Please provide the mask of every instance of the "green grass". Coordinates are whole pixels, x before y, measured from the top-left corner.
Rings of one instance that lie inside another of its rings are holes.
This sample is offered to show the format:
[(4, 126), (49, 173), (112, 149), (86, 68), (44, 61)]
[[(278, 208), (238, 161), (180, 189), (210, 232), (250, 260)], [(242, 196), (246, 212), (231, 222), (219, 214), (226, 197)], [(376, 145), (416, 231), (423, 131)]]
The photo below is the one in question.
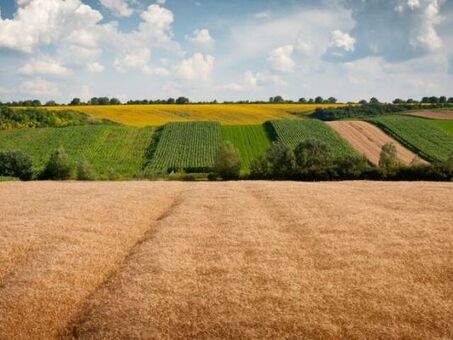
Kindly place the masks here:
[(447, 132), (451, 129), (451, 125), (439, 123), (429, 120), (421, 118), (402, 116), (388, 116), (370, 119), (370, 122), (374, 123), (403, 144), (429, 161), (446, 161), (453, 151), (453, 136)]
[(99, 176), (105, 178), (112, 172), (122, 178), (132, 178), (143, 166), (145, 151), (151, 140), (154, 129), (150, 128), (141, 129), (137, 128), (105, 125), (91, 125), (62, 128), (46, 128), (0, 131), (0, 150), (21, 150), (30, 155), (37, 170), (42, 169), (48, 160), (52, 152), (60, 146), (64, 147), (71, 159), (76, 162), (83, 154), (92, 165)]
[(444, 131), (453, 136), (453, 120), (433, 120), (429, 122), (434, 126)]
[(235, 126), (222, 126), (222, 131), (224, 140), (229, 141), (234, 145), (239, 152), (242, 164), (242, 170), (246, 171), (250, 169), (251, 162), (259, 155), (265, 152), (271, 144), (263, 125), (239, 125)]
[(350, 155), (356, 155), (356, 152), (333, 130), (323, 122), (315, 119), (306, 119), (302, 121), (288, 121), (284, 120), (278, 121), (272, 121), (268, 123), (268, 127), (273, 135), (273, 138), (294, 149), (298, 144), (309, 138), (315, 138), (326, 143), (334, 157), (342, 157)]
[(161, 132), (156, 148), (150, 161), (148, 167), (154, 170), (165, 172), (182, 169), (188, 172), (207, 172), (213, 167), (216, 153), (222, 140), (222, 136), (220, 124), (215, 122), (186, 122), (182, 123), (170, 123), (164, 126)]

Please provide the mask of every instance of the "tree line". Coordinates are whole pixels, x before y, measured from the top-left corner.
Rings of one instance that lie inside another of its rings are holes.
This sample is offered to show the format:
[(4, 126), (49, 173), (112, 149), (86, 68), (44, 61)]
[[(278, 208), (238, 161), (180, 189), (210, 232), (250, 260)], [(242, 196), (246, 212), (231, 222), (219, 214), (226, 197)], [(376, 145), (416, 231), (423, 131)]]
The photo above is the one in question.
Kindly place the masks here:
[[(267, 101), (259, 100), (248, 100), (228, 101), (218, 102), (217, 100), (207, 101), (192, 101), (188, 98), (183, 96), (175, 98), (161, 99), (151, 99), (129, 100), (123, 104), (119, 98), (99, 97), (93, 97), (85, 102), (78, 98), (73, 98), (67, 105), (73, 106), (84, 105), (131, 105), (176, 104), (216, 104), (220, 103), (227, 104), (311, 104), (333, 104), (338, 103), (337, 98), (333, 97), (324, 98), (320, 96), (313, 98), (308, 98), (302, 97), (297, 100), (286, 99), (279, 95), (272, 97)], [(394, 104), (453, 104), (453, 97), (440, 96), (440, 97), (433, 96), (429, 97), (424, 97), (419, 100), (415, 100), (411, 98), (405, 100), (398, 97), (391, 102)], [(37, 99), (31, 99), (33, 100), (15, 101), (6, 102), (4, 103), (0, 102), (0, 105), (28, 107), (49, 106), (66, 105), (64, 104), (57, 104), (55, 100), (50, 100), (44, 103)], [(382, 103), (375, 97), (373, 97), (369, 100), (362, 99), (358, 103), (363, 105), (368, 104), (378, 104)], [(348, 104), (357, 104), (353, 102), (348, 102)]]

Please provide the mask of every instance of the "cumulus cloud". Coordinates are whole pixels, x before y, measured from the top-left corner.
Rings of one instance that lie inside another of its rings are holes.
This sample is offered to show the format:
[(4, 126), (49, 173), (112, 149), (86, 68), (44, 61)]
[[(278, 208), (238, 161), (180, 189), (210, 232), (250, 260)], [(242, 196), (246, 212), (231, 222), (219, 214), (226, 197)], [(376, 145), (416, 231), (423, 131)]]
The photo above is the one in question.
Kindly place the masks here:
[(101, 64), (97, 62), (87, 63), (87, 69), (89, 72), (96, 73), (100, 73), (104, 71), (105, 67)]
[(38, 45), (48, 45), (59, 42), (75, 31), (96, 25), (102, 19), (102, 15), (97, 11), (77, 0), (56, 1), (54, 0), (32, 0), (22, 2), (13, 19), (0, 19), (0, 48), (8, 48), (28, 53), (32, 52)]
[(335, 30), (331, 32), (331, 46), (334, 47), (343, 49), (346, 51), (354, 51), (355, 39), (348, 34), (343, 32), (340, 30)]
[(133, 10), (129, 7), (129, 3), (125, 0), (100, 0), (101, 4), (105, 7), (112, 11), (113, 13), (117, 15), (126, 17), (130, 16), (133, 12)]
[(174, 21), (174, 17), (173, 13), (169, 10), (163, 7), (158, 4), (151, 4), (140, 16), (143, 20), (139, 26), (139, 33), (148, 37), (156, 38), (160, 40), (164, 40), (168, 39), (172, 36), (171, 29), (171, 25)]
[[(444, 0), (399, 0), (377, 1), (349, 0), (343, 0), (343, 4), (351, 11), (355, 25), (350, 34), (355, 40), (354, 49), (344, 50), (350, 54), (346, 59), (352, 60), (369, 56), (381, 56), (388, 61), (403, 61), (439, 50), (444, 45), (436, 29), (441, 21), (441, 10)], [(329, 50), (328, 56), (336, 55)]]
[(141, 70), (146, 73), (150, 73), (151, 71), (149, 65), (151, 54), (150, 50), (147, 48), (143, 48), (134, 52), (127, 53), (121, 57), (117, 57), (114, 61), (114, 66), (116, 70), (123, 73), (130, 69)]
[(34, 75), (39, 74), (43, 75), (64, 76), (69, 76), (72, 72), (67, 68), (59, 62), (47, 57), (43, 57), (45, 58), (39, 59), (33, 58), (21, 67), (18, 69), (18, 73), (24, 75)]
[(273, 50), (269, 54), (267, 60), (272, 68), (277, 71), (284, 72), (291, 72), (294, 68), (296, 64), (292, 58), (292, 55), (295, 48), (291, 45), (286, 45)]
[(42, 78), (34, 78), (36, 79), (27, 80), (22, 83), (20, 87), (21, 91), (26, 93), (38, 96), (47, 96), (58, 95), (60, 91), (57, 85)]
[(200, 47), (208, 47), (212, 46), (215, 42), (215, 41), (210, 34), (209, 30), (207, 29), (196, 29), (190, 36), (186, 36), (186, 40), (187, 40), (193, 44)]
[(214, 65), (215, 58), (210, 55), (204, 55), (201, 53), (196, 53), (191, 57), (183, 60), (176, 68), (177, 73), (180, 78), (187, 80), (205, 80), (209, 79), (213, 69)]

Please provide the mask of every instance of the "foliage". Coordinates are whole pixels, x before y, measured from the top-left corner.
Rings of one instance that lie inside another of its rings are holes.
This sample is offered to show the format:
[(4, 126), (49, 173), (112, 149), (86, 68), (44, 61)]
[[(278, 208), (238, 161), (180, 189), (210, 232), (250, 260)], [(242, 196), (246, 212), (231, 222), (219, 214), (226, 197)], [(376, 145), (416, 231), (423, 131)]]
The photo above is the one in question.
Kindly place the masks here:
[(269, 132), (276, 140), (288, 146), (293, 149), (299, 144), (304, 141), (311, 138), (315, 138), (326, 144), (331, 153), (331, 156), (335, 158), (343, 157), (349, 155), (356, 155), (356, 152), (332, 129), (322, 121), (310, 119), (304, 119), (306, 120), (288, 121), (272, 121), (266, 124)]
[(413, 110), (420, 107), (419, 106), (409, 105), (402, 105), (382, 104), (374, 102), (374, 104), (366, 104), (358, 106), (351, 106), (332, 108), (317, 108), (311, 117), (325, 121), (341, 120), (340, 119), (362, 118), (381, 115), (401, 112), (411, 110)]
[(289, 178), (293, 175), (296, 163), (295, 162), (295, 156), (293, 150), (288, 146), (280, 142), (276, 142), (267, 150), (265, 156), (270, 166), (270, 172), (273, 178)]
[(383, 169), (386, 173), (390, 173), (397, 169), (399, 165), (399, 162), (397, 156), (397, 150), (395, 144), (390, 142), (391, 143), (387, 143), (382, 146), (379, 161), (379, 167)]
[(432, 161), (446, 161), (453, 149), (453, 138), (446, 132), (433, 125), (429, 120), (420, 118), (404, 116), (388, 116), (384, 117), (378, 117), (368, 120), (375, 124), (407, 147), (415, 152), (425, 159)]
[(32, 161), (30, 157), (26, 154), (21, 151), (15, 150), (11, 151), (0, 151), (0, 176), (11, 177), (16, 177), (22, 180), (31, 180), (33, 176)]
[(14, 109), (4, 106), (0, 106), (0, 130), (5, 130), (23, 128), (61, 127), (101, 123), (101, 122), (91, 118), (85, 114), (69, 110), (55, 111), (34, 108), (20, 109)]
[(96, 177), (95, 173), (91, 165), (84, 156), (77, 162), (76, 171), (76, 176), (77, 180), (94, 180)]
[(261, 154), (256, 157), (251, 163), (250, 170), (250, 178), (253, 179), (268, 179), (272, 178), (272, 171), (271, 166), (265, 154)]
[(239, 178), (241, 166), (241, 162), (239, 154), (237, 150), (231, 142), (226, 141), (220, 145), (216, 155), (214, 166), (214, 173), (219, 177), (225, 180), (235, 179)]
[(58, 149), (53, 152), (41, 176), (42, 179), (59, 180), (66, 180), (71, 178), (73, 170), (73, 163), (70, 159), (68, 155), (63, 147), (59, 147)]
[(313, 138), (310, 138), (297, 145), (294, 151), (296, 159), (296, 163), (299, 168), (307, 169), (326, 166), (330, 163), (331, 157), (327, 144), (317, 139)]
[(220, 124), (213, 122), (191, 122), (189, 123), (169, 123), (163, 129), (152, 159), (148, 163), (148, 167), (169, 173), (180, 169), (189, 172), (210, 172), (214, 165), (215, 156), (222, 139)]
[(133, 178), (143, 167), (145, 151), (152, 139), (154, 128), (141, 129), (111, 125), (88, 125), (63, 128), (49, 128), (0, 131), (0, 150), (13, 150), (18, 149), (30, 155), (36, 172), (40, 172), (47, 162), (52, 152), (59, 146), (63, 146), (73, 162), (77, 162), (84, 155), (91, 166), (100, 179), (110, 178), (111, 172), (115, 172), (118, 178)]
[(241, 158), (242, 170), (246, 171), (250, 169), (251, 163), (257, 156), (265, 152), (271, 144), (263, 125), (236, 125), (234, 126), (222, 126), (222, 131), (224, 140), (231, 142), (239, 152)]

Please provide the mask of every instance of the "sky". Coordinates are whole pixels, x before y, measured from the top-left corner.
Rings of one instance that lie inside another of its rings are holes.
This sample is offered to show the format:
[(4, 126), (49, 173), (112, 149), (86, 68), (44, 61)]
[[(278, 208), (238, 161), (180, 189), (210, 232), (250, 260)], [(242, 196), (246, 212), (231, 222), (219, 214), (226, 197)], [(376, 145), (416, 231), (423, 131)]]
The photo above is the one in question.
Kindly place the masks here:
[(67, 102), (76, 97), (86, 100), (94, 96), (116, 97), (124, 101), (131, 99), (153, 99), (186, 96), (195, 101), (228, 100), (265, 100), (277, 94), (289, 99), (333, 96), (342, 101), (356, 101), (374, 96), (387, 101), (397, 98), (420, 98), (424, 96), (453, 96), (453, 0), (231, 0), (227, 1), (211, 0), (0, 0), (0, 101), (28, 99), (52, 100)]

